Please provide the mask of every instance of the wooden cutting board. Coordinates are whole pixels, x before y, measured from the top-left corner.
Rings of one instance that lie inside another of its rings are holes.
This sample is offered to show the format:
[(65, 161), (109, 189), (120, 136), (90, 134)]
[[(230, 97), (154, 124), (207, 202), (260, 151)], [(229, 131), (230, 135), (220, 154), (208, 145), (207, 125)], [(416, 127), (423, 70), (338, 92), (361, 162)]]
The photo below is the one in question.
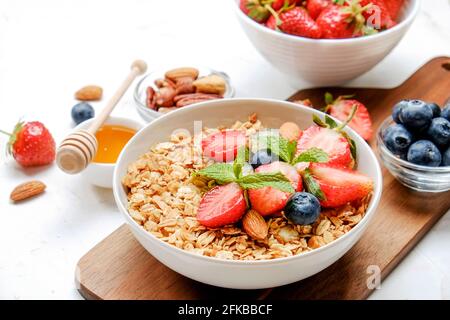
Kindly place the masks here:
[[(383, 195), (375, 217), (359, 242), (341, 259), (325, 270), (305, 280), (289, 285), (272, 289), (258, 290), (233, 290), (214, 287), (191, 280), (172, 271), (153, 258), (134, 238), (126, 225), (122, 226), (88, 252), (78, 263), (76, 275), (77, 288), (86, 299), (211, 299), (232, 298), (255, 299), (365, 299), (372, 292), (366, 285), (368, 277), (367, 268), (373, 265), (379, 266), (383, 280), (401, 260), (426, 233), (442, 215), (450, 209), (450, 192), (438, 194), (425, 194), (411, 191), (400, 184), (383, 168)], [(314, 105), (321, 106), (323, 102), (323, 95), (327, 90), (337, 96), (343, 94), (356, 94), (356, 98), (364, 103), (370, 109), (375, 129), (389, 115), (392, 107), (397, 101), (407, 98), (416, 98), (443, 104), (446, 99), (450, 97), (450, 58), (442, 57), (430, 61), (399, 87), (393, 89), (325, 88), (302, 90), (288, 100), (310, 99)], [(375, 148), (374, 139), (369, 143)]]

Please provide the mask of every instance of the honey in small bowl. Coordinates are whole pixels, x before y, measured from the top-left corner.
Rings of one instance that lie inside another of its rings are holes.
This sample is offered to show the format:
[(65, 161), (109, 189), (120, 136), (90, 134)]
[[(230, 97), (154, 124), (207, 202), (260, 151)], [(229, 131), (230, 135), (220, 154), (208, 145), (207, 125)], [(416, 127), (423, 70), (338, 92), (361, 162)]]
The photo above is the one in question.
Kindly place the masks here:
[(106, 124), (99, 129), (96, 133), (96, 137), (98, 142), (98, 150), (96, 155), (93, 160), (94, 162), (99, 163), (116, 163), (117, 160), (120, 153), (129, 140), (133, 137), (136, 132), (136, 130), (124, 126), (118, 125), (112, 125)]

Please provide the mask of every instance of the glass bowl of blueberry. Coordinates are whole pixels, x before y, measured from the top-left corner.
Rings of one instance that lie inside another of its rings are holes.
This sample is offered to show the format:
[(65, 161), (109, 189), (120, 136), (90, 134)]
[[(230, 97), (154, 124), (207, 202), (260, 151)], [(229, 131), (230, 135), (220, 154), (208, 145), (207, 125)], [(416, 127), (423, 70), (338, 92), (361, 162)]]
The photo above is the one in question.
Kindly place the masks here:
[(377, 135), (377, 143), (379, 155), (384, 165), (396, 179), (404, 185), (414, 190), (425, 192), (444, 192), (450, 190), (450, 98), (442, 110), (437, 103), (429, 103), (419, 100), (402, 100), (395, 105), (391, 116), (386, 119), (379, 128)]

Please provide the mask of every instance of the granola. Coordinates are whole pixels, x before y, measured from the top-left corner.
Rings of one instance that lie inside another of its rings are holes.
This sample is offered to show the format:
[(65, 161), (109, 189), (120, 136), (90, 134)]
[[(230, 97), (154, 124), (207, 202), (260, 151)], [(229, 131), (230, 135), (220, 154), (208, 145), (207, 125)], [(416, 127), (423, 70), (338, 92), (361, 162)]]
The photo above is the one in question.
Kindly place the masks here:
[[(371, 194), (355, 203), (332, 209), (323, 209), (317, 221), (311, 225), (297, 225), (292, 223), (283, 215), (267, 217), (268, 235), (262, 240), (251, 238), (241, 227), (241, 223), (211, 229), (200, 224), (196, 218), (197, 209), (204, 193), (210, 188), (208, 180), (192, 179), (193, 173), (215, 162), (213, 160), (203, 157), (201, 148), (196, 147), (195, 140), (202, 137), (191, 137), (187, 132), (179, 131), (172, 134), (167, 142), (158, 143), (128, 167), (127, 173), (123, 178), (123, 185), (128, 189), (128, 212), (133, 219), (146, 230), (159, 239), (186, 251), (205, 256), (233, 260), (261, 260), (287, 257), (310, 251), (330, 243), (348, 232), (362, 219), (370, 201)], [(261, 122), (253, 114), (246, 123), (237, 121), (231, 128), (244, 131), (247, 137), (263, 129)], [(202, 134), (207, 135), (226, 128), (204, 128)]]

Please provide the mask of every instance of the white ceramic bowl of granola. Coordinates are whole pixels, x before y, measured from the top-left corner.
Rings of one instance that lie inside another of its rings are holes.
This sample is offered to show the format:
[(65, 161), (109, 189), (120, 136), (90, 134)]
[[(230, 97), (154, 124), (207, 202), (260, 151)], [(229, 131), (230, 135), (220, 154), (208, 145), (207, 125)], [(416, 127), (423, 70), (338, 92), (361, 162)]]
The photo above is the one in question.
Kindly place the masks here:
[(311, 126), (313, 114), (323, 115), (321, 112), (289, 102), (265, 99), (224, 99), (201, 103), (183, 108), (151, 122), (133, 137), (121, 153), (114, 172), (113, 190), (117, 205), (137, 240), (145, 247), (147, 251), (162, 263), (173, 270), (187, 277), (204, 283), (221, 287), (240, 289), (253, 289), (275, 287), (295, 282), (315, 274), (329, 266), (343, 256), (360, 238), (374, 216), (381, 195), (382, 183), (381, 170), (375, 155), (367, 143), (351, 130), (347, 131), (355, 141), (358, 149), (358, 170), (372, 178), (374, 182), (374, 192), (363, 219), (347, 233), (328, 244), (312, 251), (284, 258), (254, 261), (227, 260), (195, 254), (178, 248), (160, 240), (148, 232), (131, 218), (127, 210), (127, 195), (121, 181), (126, 174), (128, 165), (135, 161), (157, 143), (167, 141), (174, 130), (184, 128), (193, 132), (194, 121), (201, 120), (206, 127), (216, 127), (222, 125), (231, 125), (238, 120), (246, 120), (250, 114), (255, 113), (266, 128), (277, 128), (285, 121), (295, 121), (302, 129)]

